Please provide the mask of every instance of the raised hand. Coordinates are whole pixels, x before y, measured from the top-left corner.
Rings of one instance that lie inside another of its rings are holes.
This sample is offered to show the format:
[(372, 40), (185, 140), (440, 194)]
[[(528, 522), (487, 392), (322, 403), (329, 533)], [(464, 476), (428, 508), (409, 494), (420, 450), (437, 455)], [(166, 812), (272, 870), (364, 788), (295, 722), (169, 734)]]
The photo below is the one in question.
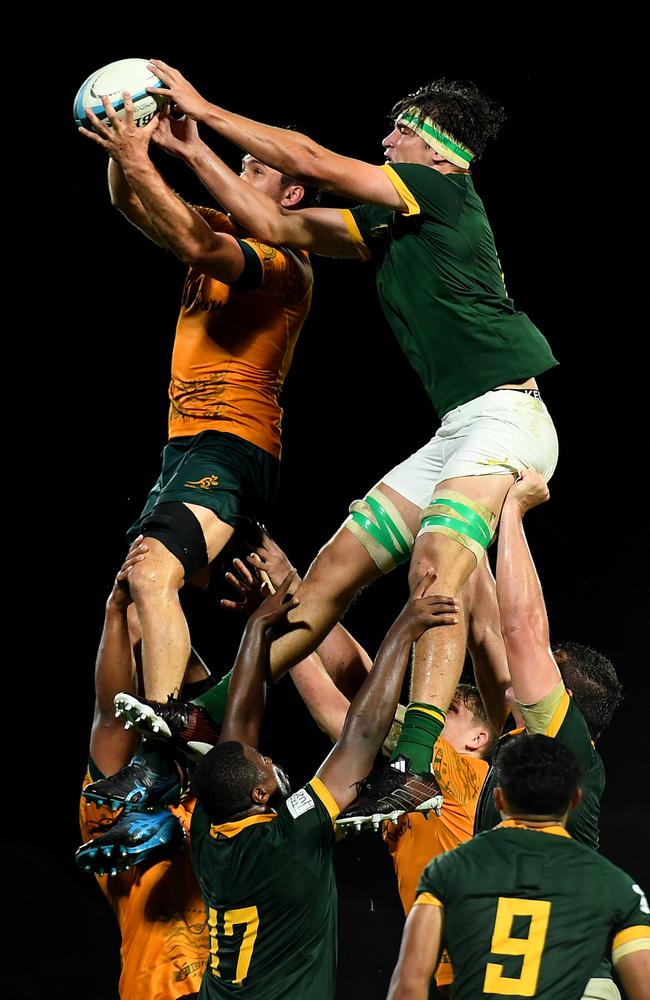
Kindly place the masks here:
[(220, 603), (222, 607), (245, 614), (248, 618), (259, 607), (266, 595), (263, 591), (263, 581), (259, 579), (258, 575), (251, 572), (242, 560), (236, 558), (232, 561), (235, 572), (226, 572), (226, 579), (240, 594), (244, 598), (240, 601), (222, 599)]
[(532, 469), (523, 469), (519, 478), (513, 485), (506, 496), (505, 503), (516, 503), (520, 508), (522, 515), (531, 509), (547, 501), (550, 495), (546, 481), (539, 473)]
[(250, 615), (249, 625), (254, 623), (268, 628), (285, 618), (289, 611), (300, 603), (298, 598), (290, 596), (290, 589), (295, 577), (295, 570), (291, 570), (286, 576), (276, 591), (272, 593), (268, 583), (262, 583), (262, 593), (265, 598), (258, 608)]
[(166, 86), (162, 88), (146, 88), (152, 93), (168, 96), (174, 103), (178, 110), (194, 119), (201, 120), (201, 114), (211, 106), (182, 75), (179, 71), (160, 60), (154, 59), (147, 65)]
[(174, 118), (166, 108), (160, 115), (159, 125), (152, 137), (153, 143), (169, 154), (183, 159), (191, 153), (192, 149), (202, 145), (196, 121), (188, 116), (180, 118)]
[(136, 564), (144, 560), (149, 549), (147, 545), (143, 543), (143, 535), (139, 535), (130, 546), (127, 556), (115, 579), (109, 600), (120, 612), (125, 612), (132, 600), (129, 587), (128, 580), (131, 571)]
[(412, 641), (416, 641), (425, 631), (432, 627), (457, 624), (459, 607), (454, 598), (446, 596), (429, 594), (425, 596), (426, 592), (431, 586), (435, 579), (433, 570), (429, 569), (415, 587), (408, 601), (392, 627), (392, 630), (405, 631)]
[[(255, 568), (258, 573), (266, 575), (274, 587), (278, 587), (292, 568), (290, 561), (282, 549), (268, 534), (265, 527), (260, 524), (261, 539), (256, 545), (253, 552), (247, 558), (247, 562)], [(294, 589), (301, 580), (296, 572), (294, 579)]]
[(91, 109), (84, 109), (88, 119), (92, 124), (95, 131), (80, 127), (79, 132), (106, 150), (109, 155), (124, 167), (128, 164), (148, 157), (147, 149), (152, 136), (159, 126), (161, 116), (156, 114), (148, 124), (140, 127), (135, 122), (131, 95), (124, 91), (124, 118), (120, 118), (106, 95), (101, 98), (110, 126), (100, 121)]

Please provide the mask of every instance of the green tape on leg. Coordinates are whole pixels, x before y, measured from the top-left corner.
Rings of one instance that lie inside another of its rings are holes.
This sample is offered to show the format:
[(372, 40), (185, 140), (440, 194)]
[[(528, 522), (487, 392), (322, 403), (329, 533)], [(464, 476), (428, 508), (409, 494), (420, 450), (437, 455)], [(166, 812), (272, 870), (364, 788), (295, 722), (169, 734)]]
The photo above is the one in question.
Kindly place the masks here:
[[(485, 549), (489, 545), (491, 538), (490, 528), (483, 518), (468, 506), (450, 498), (437, 498), (433, 497), (428, 509), (435, 505), (446, 506), (456, 511), (467, 523), (467, 527), (473, 529), (461, 531), (480, 543)], [(452, 523), (448, 526), (457, 527), (457, 518), (448, 518)], [(431, 518), (425, 518), (422, 523), (431, 522)], [(437, 517), (442, 515), (433, 515)]]
[(483, 550), (486, 547), (482, 533), (473, 526), (463, 522), (456, 518), (440, 515), (434, 515), (423, 519), (421, 525), (422, 529), (434, 526), (443, 526), (451, 529), (456, 533), (469, 538), (476, 542)]
[(411, 546), (402, 534), (388, 512), (375, 497), (369, 495), (359, 504), (367, 504), (375, 520), (358, 510), (351, 509), (350, 514), (352, 520), (387, 552), (393, 563), (397, 565), (408, 560), (411, 553)]

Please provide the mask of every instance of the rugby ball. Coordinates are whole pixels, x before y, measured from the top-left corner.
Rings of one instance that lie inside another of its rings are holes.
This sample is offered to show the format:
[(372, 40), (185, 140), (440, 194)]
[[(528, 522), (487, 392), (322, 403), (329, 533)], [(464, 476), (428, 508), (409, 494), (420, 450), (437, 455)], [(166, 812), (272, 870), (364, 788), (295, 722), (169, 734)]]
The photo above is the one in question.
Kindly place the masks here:
[(74, 101), (74, 116), (76, 124), (90, 130), (92, 126), (86, 115), (85, 109), (90, 108), (101, 121), (106, 120), (106, 114), (101, 99), (103, 95), (108, 97), (119, 118), (124, 118), (124, 105), (123, 92), (128, 91), (133, 99), (135, 124), (140, 127), (149, 123), (155, 115), (166, 102), (168, 98), (147, 93), (146, 87), (165, 87), (162, 82), (147, 66), (148, 59), (123, 59), (107, 65), (91, 74), (80, 87)]

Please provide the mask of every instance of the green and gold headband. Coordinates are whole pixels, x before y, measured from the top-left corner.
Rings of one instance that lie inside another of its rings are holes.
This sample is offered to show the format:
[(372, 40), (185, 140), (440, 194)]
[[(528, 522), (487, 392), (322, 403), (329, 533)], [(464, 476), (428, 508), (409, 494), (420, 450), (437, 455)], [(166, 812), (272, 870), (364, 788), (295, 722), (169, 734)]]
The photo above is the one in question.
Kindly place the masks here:
[(430, 147), (454, 165), (463, 168), (469, 168), (475, 155), (471, 150), (445, 131), (429, 117), (422, 117), (415, 107), (400, 114), (396, 121), (396, 125), (401, 124), (407, 126), (414, 132)]

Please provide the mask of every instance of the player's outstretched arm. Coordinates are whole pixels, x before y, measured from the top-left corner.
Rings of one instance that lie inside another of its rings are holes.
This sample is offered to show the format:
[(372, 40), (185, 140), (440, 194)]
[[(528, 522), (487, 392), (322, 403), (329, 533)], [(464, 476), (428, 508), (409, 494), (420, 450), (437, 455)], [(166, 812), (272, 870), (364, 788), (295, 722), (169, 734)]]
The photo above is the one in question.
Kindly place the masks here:
[(648, 949), (636, 951), (621, 958), (616, 964), (616, 971), (620, 979), (627, 997), (631, 1000), (650, 1000), (650, 937), (648, 943)]
[(412, 645), (428, 628), (456, 624), (458, 608), (452, 597), (424, 594), (432, 587), (433, 577), (430, 569), (415, 589), (381, 645), (373, 666), (364, 683), (352, 702), (340, 738), (329, 756), (319, 770), (318, 777), (323, 781), (342, 810), (353, 801), (357, 793), (356, 785), (366, 777), (394, 716)]
[(234, 740), (254, 748), (258, 747), (263, 718), (266, 692), (267, 638), (268, 630), (285, 619), (288, 611), (299, 604), (298, 599), (289, 596), (289, 590), (293, 581), (294, 572), (290, 572), (276, 592), (270, 595), (268, 585), (262, 583), (262, 594), (269, 594), (251, 615), (244, 631), (235, 663), (219, 739), (219, 743)]
[[(349, 706), (349, 700), (337, 687), (323, 664), (319, 655), (312, 653), (293, 667), (290, 672), (294, 684), (317, 725), (335, 742), (340, 735)], [(264, 529), (263, 540), (248, 558), (248, 562), (254, 566), (258, 579), (269, 583), (272, 590), (283, 581), (289, 572), (294, 574), (288, 593), (292, 592), (299, 582), (299, 578), (283, 551), (268, 535)], [(251, 615), (259, 604), (259, 583), (249, 568), (240, 559), (234, 559), (233, 564), (235, 572), (226, 573), (226, 578), (242, 597), (241, 601), (222, 600), (222, 606)]]
[(505, 645), (501, 631), (501, 623), (494, 578), (487, 557), (481, 561), (464, 586), (462, 594), (468, 626), (468, 646), (472, 660), (476, 682), (489, 719), (496, 733), (500, 733), (509, 711), (516, 711), (516, 707), (508, 703), (507, 695), (512, 683), (508, 666)]
[(133, 225), (137, 228), (153, 242), (165, 250), (169, 249), (153, 225), (142, 203), (129, 184), (119, 163), (114, 158), (109, 158), (108, 169), (108, 186), (112, 205)]
[(102, 98), (110, 126), (103, 125), (89, 109), (87, 114), (94, 127), (94, 133), (81, 128), (80, 132), (104, 148), (118, 164), (128, 185), (158, 236), (158, 242), (169, 249), (185, 264), (227, 283), (231, 283), (241, 276), (244, 268), (244, 256), (238, 241), (228, 234), (215, 233), (198, 213), (175, 195), (156, 169), (148, 154), (148, 143), (160, 123), (160, 114), (146, 126), (139, 128), (134, 123), (132, 99), (125, 93), (125, 118), (120, 120), (106, 97)]
[(106, 605), (104, 623), (95, 666), (95, 707), (90, 739), (90, 756), (102, 774), (111, 775), (130, 760), (134, 749), (136, 735), (132, 732), (126, 732), (121, 721), (116, 721), (113, 698), (120, 691), (135, 693), (135, 669), (127, 621), (127, 610), (131, 600), (128, 585), (128, 578), (131, 568), (144, 558), (147, 548), (140, 535), (132, 544), (126, 559), (117, 575)]
[(322, 146), (303, 134), (263, 124), (227, 111), (205, 100), (178, 70), (157, 59), (151, 61), (150, 67), (165, 84), (165, 88), (157, 88), (156, 93), (169, 96), (181, 111), (202, 122), (259, 160), (287, 175), (353, 199), (379, 204), (402, 212), (407, 206), (383, 170), (378, 166), (340, 155)]
[[(321, 643), (317, 650), (318, 657), (333, 682), (346, 699), (352, 699), (363, 683), (372, 665), (372, 659), (364, 648), (339, 622), (335, 624), (330, 632)], [(254, 550), (248, 557), (248, 561), (262, 576), (266, 575), (274, 586), (278, 585), (292, 566), (279, 544), (268, 534), (267, 529), (260, 525), (261, 535)], [(341, 725), (332, 739), (337, 740), (343, 721), (342, 717)], [(300, 676), (306, 676), (307, 671), (301, 667)], [(295, 667), (291, 672), (295, 680)], [(296, 576), (296, 583), (300, 583), (300, 578)]]
[(531, 705), (540, 701), (558, 685), (561, 678), (550, 647), (548, 618), (541, 586), (524, 532), (523, 519), (525, 512), (549, 499), (549, 491), (542, 476), (532, 470), (524, 470), (519, 480), (514, 483), (506, 497), (500, 518), (496, 582), (502, 630), (515, 698), (520, 704)]

